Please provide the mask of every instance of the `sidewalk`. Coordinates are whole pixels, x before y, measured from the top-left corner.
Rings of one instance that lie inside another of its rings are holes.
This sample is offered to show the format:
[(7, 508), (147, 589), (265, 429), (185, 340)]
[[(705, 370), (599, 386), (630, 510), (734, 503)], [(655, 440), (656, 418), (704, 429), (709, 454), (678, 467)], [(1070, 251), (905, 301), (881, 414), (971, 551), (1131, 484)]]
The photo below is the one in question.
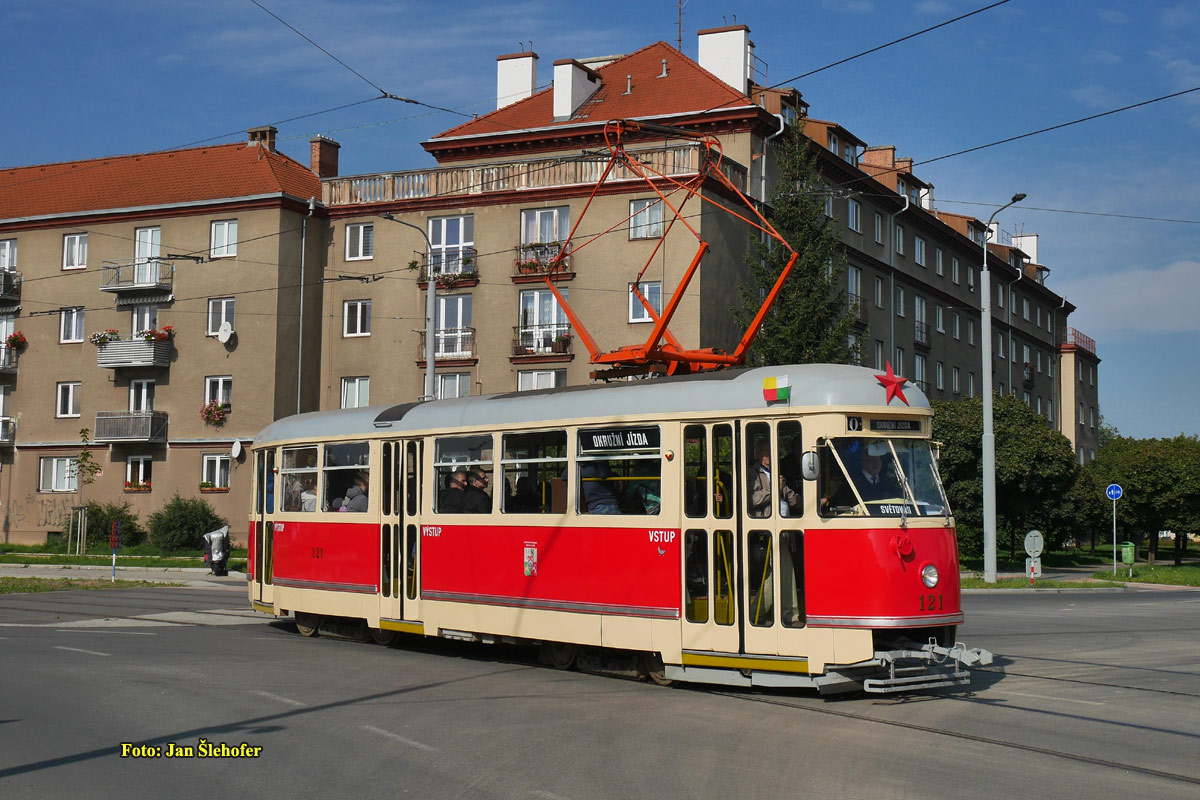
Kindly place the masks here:
[[(123, 567), (119, 565), (115, 568), (117, 580), (125, 580), (177, 584), (193, 588), (237, 589), (245, 591), (246, 573), (231, 570), (227, 576), (214, 576), (204, 567), (182, 568)], [(111, 579), (113, 572), (112, 565), (40, 565), (0, 564), (0, 577), (51, 578), (75, 578), (93, 580)]]

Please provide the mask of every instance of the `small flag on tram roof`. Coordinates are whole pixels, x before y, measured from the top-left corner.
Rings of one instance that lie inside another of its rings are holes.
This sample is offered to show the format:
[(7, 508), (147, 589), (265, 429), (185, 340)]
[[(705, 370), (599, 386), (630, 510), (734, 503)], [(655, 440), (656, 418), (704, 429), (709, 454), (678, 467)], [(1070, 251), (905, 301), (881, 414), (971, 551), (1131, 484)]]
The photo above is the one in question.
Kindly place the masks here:
[(763, 393), (765, 401), (770, 402), (785, 401), (789, 400), (790, 393), (790, 389), (787, 376), (778, 376), (774, 377), (765, 378), (763, 382)]

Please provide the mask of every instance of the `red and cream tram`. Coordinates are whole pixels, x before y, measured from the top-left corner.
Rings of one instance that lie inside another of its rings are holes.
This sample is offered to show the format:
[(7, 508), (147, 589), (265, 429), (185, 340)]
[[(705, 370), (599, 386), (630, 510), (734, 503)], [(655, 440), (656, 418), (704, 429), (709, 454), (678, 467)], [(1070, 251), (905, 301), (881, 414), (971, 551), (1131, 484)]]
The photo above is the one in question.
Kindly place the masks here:
[(930, 443), (931, 410), (919, 390), (892, 375), (852, 366), (806, 365), (704, 373), (663, 379), (302, 414), (276, 421), (253, 443), (254, 501), (250, 525), (250, 597), (255, 610), (294, 618), (301, 633), (363, 624), (378, 642), (392, 642), (402, 633), (473, 640), (539, 643), (550, 664), (643, 675), (655, 680), (882, 692), (969, 683), (968, 665), (990, 662), (990, 654), (955, 643), (955, 627), (963, 621), (955, 534)]

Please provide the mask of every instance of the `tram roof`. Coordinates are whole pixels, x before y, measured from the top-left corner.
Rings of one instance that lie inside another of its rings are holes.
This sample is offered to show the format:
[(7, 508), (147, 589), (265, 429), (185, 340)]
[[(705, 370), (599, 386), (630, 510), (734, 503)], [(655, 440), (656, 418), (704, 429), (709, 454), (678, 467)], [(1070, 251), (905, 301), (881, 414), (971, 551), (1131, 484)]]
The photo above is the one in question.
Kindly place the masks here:
[[(775, 407), (885, 407), (886, 391), (876, 378), (877, 371), (858, 366), (809, 364), (718, 371), (648, 380), (474, 396), (429, 402), (374, 406), (305, 413), (280, 419), (265, 427), (254, 440), (255, 446), (274, 441), (361, 436), (386, 431), (431, 430), (600, 418), (730, 411), (767, 406), (763, 392), (765, 380), (786, 378), (791, 399), (785, 404), (777, 403)], [(929, 409), (929, 401), (917, 386), (910, 382), (903, 388), (911, 409)]]

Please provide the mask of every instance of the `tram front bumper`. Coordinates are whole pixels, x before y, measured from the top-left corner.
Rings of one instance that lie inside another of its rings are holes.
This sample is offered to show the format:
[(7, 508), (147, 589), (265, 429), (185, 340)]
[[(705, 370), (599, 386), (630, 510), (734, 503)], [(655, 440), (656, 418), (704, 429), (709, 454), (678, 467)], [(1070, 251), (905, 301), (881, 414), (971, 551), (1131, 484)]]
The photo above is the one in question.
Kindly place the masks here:
[(877, 673), (884, 670), (886, 676), (878, 675), (861, 679), (864, 691), (875, 693), (890, 693), (970, 684), (971, 679), (968, 667), (988, 666), (993, 662), (992, 653), (979, 648), (968, 648), (960, 642), (946, 648), (932, 639), (924, 645), (886, 651), (877, 651), (872, 662), (854, 665), (854, 671), (871, 664)]

